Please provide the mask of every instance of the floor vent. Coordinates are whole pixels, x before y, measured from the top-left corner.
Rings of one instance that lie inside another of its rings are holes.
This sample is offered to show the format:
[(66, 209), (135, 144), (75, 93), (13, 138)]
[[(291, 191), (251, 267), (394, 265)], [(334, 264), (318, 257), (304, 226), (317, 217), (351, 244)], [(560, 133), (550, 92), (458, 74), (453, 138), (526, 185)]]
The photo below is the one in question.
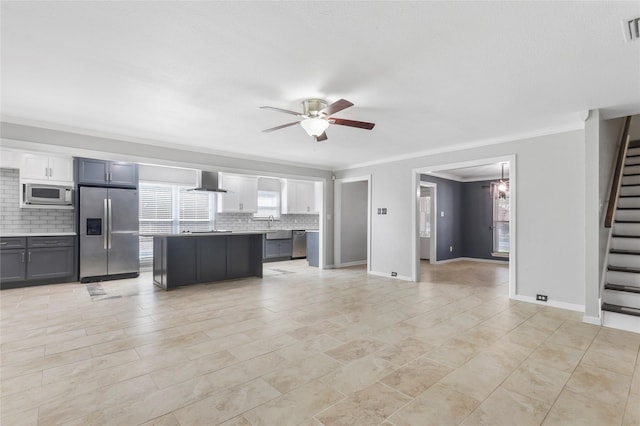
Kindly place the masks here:
[(622, 21), (622, 24), (624, 36), (626, 42), (635, 41), (640, 40), (640, 17), (635, 17), (637, 18), (627, 19)]

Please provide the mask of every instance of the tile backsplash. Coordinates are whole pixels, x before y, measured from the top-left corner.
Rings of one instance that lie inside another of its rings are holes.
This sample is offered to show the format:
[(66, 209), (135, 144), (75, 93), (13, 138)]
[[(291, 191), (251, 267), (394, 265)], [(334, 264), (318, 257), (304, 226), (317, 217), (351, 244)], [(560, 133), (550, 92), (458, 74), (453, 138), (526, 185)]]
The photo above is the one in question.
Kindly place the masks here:
[(0, 234), (9, 233), (40, 233), (63, 232), (75, 232), (74, 219), (74, 210), (50, 209), (25, 209), (19, 207), (19, 169), (14, 169), (0, 168)]
[[(252, 213), (216, 213), (215, 220), (216, 229), (225, 230), (241, 231), (262, 230), (268, 228), (268, 221), (264, 220), (254, 220)], [(319, 214), (289, 214), (280, 216), (279, 220), (274, 221), (271, 227), (277, 229), (291, 229), (296, 230), (319, 229)]]

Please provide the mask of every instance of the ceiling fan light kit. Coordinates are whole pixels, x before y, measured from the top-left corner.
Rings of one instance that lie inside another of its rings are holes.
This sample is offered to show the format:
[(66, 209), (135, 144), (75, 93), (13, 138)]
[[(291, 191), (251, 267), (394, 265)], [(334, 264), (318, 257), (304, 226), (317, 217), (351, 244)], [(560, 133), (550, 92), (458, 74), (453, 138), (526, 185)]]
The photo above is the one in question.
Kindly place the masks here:
[(307, 134), (313, 137), (318, 142), (323, 141), (328, 139), (325, 132), (330, 125), (333, 124), (370, 130), (376, 125), (372, 123), (334, 118), (330, 116), (355, 104), (343, 99), (341, 99), (331, 104), (324, 100), (320, 99), (306, 99), (302, 101), (303, 112), (301, 113), (284, 109), (268, 106), (262, 106), (263, 109), (270, 109), (276, 111), (298, 116), (303, 120), (289, 123), (264, 130), (262, 132), (270, 132), (295, 125), (300, 124)]
[(321, 135), (328, 128), (330, 123), (326, 119), (320, 118), (308, 118), (300, 122), (301, 125), (308, 135), (316, 137)]

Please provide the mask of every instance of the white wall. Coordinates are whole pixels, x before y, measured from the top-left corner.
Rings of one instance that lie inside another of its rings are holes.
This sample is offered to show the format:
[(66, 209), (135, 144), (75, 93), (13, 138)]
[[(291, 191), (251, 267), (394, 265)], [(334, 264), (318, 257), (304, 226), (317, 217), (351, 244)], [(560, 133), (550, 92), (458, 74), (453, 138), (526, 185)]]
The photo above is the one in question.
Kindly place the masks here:
[(355, 182), (346, 182), (342, 184), (341, 193), (341, 212), (340, 265), (366, 262), (367, 258), (367, 231), (368, 197), (368, 181), (357, 181)]
[(371, 257), (371, 272), (389, 276), (393, 270), (401, 278), (412, 277), (412, 222), (414, 218), (411, 201), (416, 195), (412, 190), (415, 179), (414, 170), (447, 164), (512, 155), (516, 155), (517, 171), (517, 222), (518, 226), (516, 296), (535, 298), (536, 293), (548, 294), (550, 302), (556, 302), (578, 309), (585, 304), (585, 283), (585, 134), (583, 130), (537, 137), (475, 148), (420, 157), (389, 163), (335, 172), (337, 178), (372, 174), (372, 209), (375, 213), (378, 207), (388, 207), (388, 216), (372, 214)]

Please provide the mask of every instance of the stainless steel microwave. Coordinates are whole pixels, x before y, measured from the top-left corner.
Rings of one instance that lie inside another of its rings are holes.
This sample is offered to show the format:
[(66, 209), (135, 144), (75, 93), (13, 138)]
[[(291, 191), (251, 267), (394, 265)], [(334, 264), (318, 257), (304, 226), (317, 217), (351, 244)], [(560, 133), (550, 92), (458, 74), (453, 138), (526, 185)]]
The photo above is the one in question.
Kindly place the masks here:
[(66, 206), (73, 205), (73, 188), (69, 186), (51, 185), (32, 183), (23, 183), (22, 186), (24, 204), (35, 205), (61, 205)]

